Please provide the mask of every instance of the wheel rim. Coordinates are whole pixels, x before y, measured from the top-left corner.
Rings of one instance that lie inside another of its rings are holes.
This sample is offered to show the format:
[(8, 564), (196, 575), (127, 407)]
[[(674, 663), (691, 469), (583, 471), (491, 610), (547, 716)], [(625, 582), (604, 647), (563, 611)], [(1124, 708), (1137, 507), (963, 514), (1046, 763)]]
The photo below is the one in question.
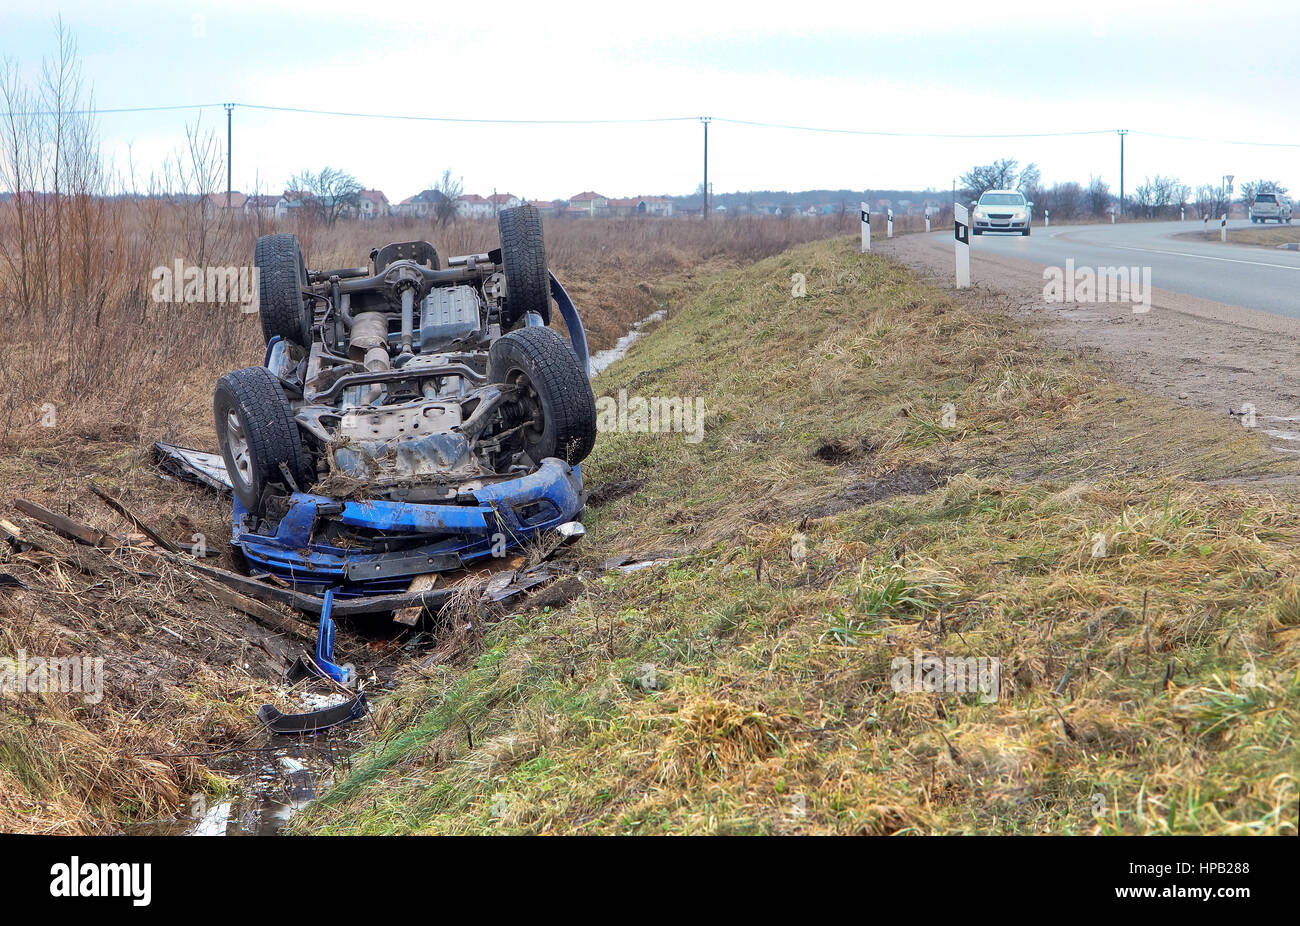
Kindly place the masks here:
[(250, 486), (252, 482), (252, 467), (248, 440), (236, 411), (230, 410), (227, 415), (226, 432), (227, 444), (232, 462), (236, 471), (236, 475), (244, 486)]
[(535, 443), (542, 438), (545, 432), (545, 417), (544, 408), (539, 394), (526, 374), (519, 370), (511, 379), (517, 390), (517, 404), (521, 414), (521, 424), (525, 425), (523, 432), (525, 442), (529, 444)]

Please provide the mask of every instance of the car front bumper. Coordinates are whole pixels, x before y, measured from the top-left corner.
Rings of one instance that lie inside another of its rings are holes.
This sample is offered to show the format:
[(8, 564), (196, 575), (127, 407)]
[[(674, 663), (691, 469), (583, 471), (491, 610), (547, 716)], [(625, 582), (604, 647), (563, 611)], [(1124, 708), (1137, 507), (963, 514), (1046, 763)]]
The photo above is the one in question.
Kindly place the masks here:
[[(340, 598), (406, 592), (414, 575), (455, 570), (487, 558), (513, 554), (536, 536), (577, 518), (585, 505), (581, 468), (550, 457), (534, 473), (494, 483), (473, 493), (475, 505), (422, 504), (381, 500), (342, 501), (302, 492), (291, 494), (284, 514), (270, 533), (256, 533), (252, 516), (234, 499), (232, 543), (242, 552), (253, 572), (266, 574), (295, 589), (315, 595), (333, 587)], [(317, 540), (324, 520), (332, 519), (358, 536), (375, 535), (372, 541), (343, 546)]]
[(1020, 219), (1008, 219), (974, 218), (972, 227), (982, 231), (1020, 231), (1030, 227), (1031, 219), (1027, 217)]

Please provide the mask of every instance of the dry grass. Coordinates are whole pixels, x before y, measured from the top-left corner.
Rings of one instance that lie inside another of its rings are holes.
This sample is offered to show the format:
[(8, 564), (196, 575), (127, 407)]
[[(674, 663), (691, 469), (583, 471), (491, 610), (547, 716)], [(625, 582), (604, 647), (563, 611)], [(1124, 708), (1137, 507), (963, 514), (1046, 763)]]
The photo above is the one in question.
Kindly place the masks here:
[[(1300, 242), (1300, 226), (1267, 224), (1246, 228), (1228, 228), (1228, 243), (1275, 249), (1280, 244)], [(1216, 221), (1211, 221), (1206, 227), (1199, 222), (1187, 224), (1196, 226), (1191, 230), (1179, 233), (1177, 237), (1196, 241), (1221, 242), (1220, 229)]]

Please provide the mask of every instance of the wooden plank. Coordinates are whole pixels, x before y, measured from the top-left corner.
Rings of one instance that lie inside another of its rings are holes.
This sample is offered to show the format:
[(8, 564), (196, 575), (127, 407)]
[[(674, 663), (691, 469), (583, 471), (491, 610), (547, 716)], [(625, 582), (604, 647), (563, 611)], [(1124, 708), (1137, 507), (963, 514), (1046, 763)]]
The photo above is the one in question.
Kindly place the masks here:
[(283, 614), (271, 605), (256, 600), (205, 576), (196, 576), (200, 586), (211, 594), (218, 601), (247, 615), (267, 627), (313, 645), (316, 639), (316, 628), (297, 619)]
[[(423, 611), (423, 605), (397, 609), (393, 614), (393, 621), (406, 626), (416, 626)], [(414, 577), (408, 589), (409, 594), (431, 590), (438, 581), (438, 573), (428, 573)]]
[(91, 490), (112, 509), (130, 523), (156, 545), (173, 553), (182, 553), (181, 549), (153, 529), (138, 516), (127, 508), (124, 504), (101, 489), (98, 485), (91, 481), (89, 485)]
[[(253, 580), (207, 566), (200, 566), (187, 557), (165, 551), (134, 548), (139, 553), (165, 559), (175, 565), (190, 570), (201, 586), (217, 600), (275, 630), (314, 644), (317, 630), (311, 625), (284, 614), (252, 594), (242, 593), (249, 588), (276, 591)], [(106, 540), (117, 546), (121, 545), (115, 538), (79, 522), (53, 513), (36, 504), (20, 499), (14, 503), (24, 513), (48, 525), (56, 532), (98, 548)], [(75, 547), (66, 551), (54, 549), (53, 544), (40, 542), (10, 522), (6, 522), (22, 540), (52, 554), (69, 560), (84, 571), (102, 574), (109, 565), (123, 571), (136, 573), (101, 552), (92, 554), (102, 560), (104, 564), (88, 562), (87, 554)], [(232, 588), (226, 579), (237, 579), (240, 587)], [(306, 604), (313, 600), (310, 596), (300, 596)]]
[(24, 537), (22, 529), (19, 526), (8, 520), (0, 518), (0, 534), (10, 545), (16, 552), (22, 552), (24, 548), (30, 546)]
[(71, 565), (88, 575), (102, 577), (127, 570), (107, 556), (101, 548), (88, 548), (35, 524), (18, 525), (8, 520), (0, 520), (4, 534), (19, 545), (19, 552), (35, 551), (50, 555)]
[(53, 512), (25, 499), (19, 498), (14, 501), (14, 505), (18, 510), (32, 518), (45, 524), (58, 533), (69, 538), (91, 546), (112, 548), (121, 545), (120, 541), (111, 535), (76, 520)]

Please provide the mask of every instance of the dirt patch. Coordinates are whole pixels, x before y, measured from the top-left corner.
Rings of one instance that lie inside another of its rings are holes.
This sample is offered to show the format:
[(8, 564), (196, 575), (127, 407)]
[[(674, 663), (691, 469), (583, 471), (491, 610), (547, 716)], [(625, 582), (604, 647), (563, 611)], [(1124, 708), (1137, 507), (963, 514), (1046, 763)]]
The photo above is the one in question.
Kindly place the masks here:
[(865, 436), (854, 441), (849, 441), (837, 438), (826, 440), (817, 447), (813, 454), (814, 458), (824, 463), (835, 465), (840, 465), (851, 461), (868, 457), (878, 449), (880, 443), (872, 437)]
[(825, 517), (847, 510), (902, 495), (922, 495), (942, 485), (950, 473), (924, 466), (916, 467), (903, 467), (877, 477), (853, 479), (821, 504), (806, 512), (807, 516), (814, 519)]
[(646, 478), (634, 478), (597, 484), (588, 495), (588, 506), (599, 507), (609, 504), (634, 492), (643, 486), (646, 482)]
[[(985, 274), (996, 272), (997, 288), (977, 283), (968, 298), (1026, 320), (1044, 339), (1106, 364), (1120, 380), (1186, 405), (1227, 413), (1251, 402), (1259, 415), (1291, 416), (1300, 411), (1300, 367), (1294, 346), (1300, 339), (1300, 321), (1157, 289), (1153, 291), (1151, 312), (1136, 315), (1124, 304), (1050, 304), (1043, 301), (1040, 263), (989, 254), (979, 255)], [(952, 248), (949, 240), (923, 236), (910, 236), (882, 242), (879, 250), (914, 267), (945, 287), (951, 286)]]

